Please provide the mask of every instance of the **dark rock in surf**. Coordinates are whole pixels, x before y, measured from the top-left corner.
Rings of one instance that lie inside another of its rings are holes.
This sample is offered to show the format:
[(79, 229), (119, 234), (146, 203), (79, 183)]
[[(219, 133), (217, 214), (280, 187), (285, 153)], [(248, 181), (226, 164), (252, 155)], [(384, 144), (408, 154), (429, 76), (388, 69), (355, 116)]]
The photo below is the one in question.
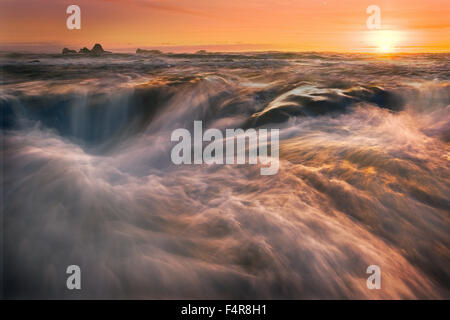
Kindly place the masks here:
[(269, 124), (281, 123), (286, 121), (292, 117), (312, 117), (326, 115), (333, 116), (349, 112), (355, 106), (359, 103), (365, 103), (373, 105), (383, 109), (387, 109), (393, 112), (397, 112), (403, 110), (405, 103), (404, 99), (398, 93), (374, 86), (362, 86), (356, 89), (351, 88), (343, 91), (344, 95), (333, 91), (313, 95), (293, 94), (287, 95), (283, 100), (283, 104), (279, 106), (273, 107), (269, 106), (265, 109), (252, 115), (246, 122), (245, 127), (256, 127)]

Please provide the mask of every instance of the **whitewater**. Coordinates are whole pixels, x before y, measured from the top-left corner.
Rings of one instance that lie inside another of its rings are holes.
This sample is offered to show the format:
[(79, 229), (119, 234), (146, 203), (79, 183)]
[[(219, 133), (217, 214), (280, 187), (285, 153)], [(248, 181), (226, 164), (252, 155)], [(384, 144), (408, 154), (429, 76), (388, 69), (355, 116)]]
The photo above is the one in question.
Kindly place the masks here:
[[(365, 55), (361, 54), (260, 52), (256, 53), (146, 54), (106, 54), (99, 56), (1, 53), (1, 108), (3, 223), (3, 285), (6, 298), (292, 299), (385, 299), (450, 298), (450, 235), (449, 231), (450, 193), (450, 54)], [(279, 129), (279, 169), (276, 175), (262, 176), (258, 165), (175, 165), (170, 158), (172, 148), (171, 133), (178, 128), (191, 129), (195, 120), (207, 128)], [(82, 273), (82, 290), (75, 294), (65, 289), (67, 265), (79, 265)], [(369, 290), (366, 285), (368, 265), (379, 265), (382, 273), (382, 290)]]

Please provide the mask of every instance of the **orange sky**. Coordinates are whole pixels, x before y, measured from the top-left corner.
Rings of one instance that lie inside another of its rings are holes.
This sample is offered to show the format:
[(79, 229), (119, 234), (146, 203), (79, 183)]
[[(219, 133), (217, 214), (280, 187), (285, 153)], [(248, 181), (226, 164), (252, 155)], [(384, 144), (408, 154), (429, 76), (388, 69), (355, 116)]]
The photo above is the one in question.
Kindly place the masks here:
[[(16, 0), (0, 0), (0, 46), (1, 50), (46, 51), (59, 52), (64, 45), (76, 49), (85, 46), (92, 47), (94, 43), (100, 42), (106, 50), (134, 51), (137, 47), (146, 48), (158, 48), (168, 51), (192, 51), (204, 48), (213, 51), (239, 51), (262, 50), (369, 52), (379, 51), (384, 37), (388, 37), (394, 52), (450, 52), (450, 0), (234, 0)], [(381, 8), (381, 24), (385, 34), (367, 30), (366, 25), (367, 15), (366, 8), (373, 3)], [(81, 30), (67, 30), (66, 25), (66, 7), (74, 3), (81, 7)]]

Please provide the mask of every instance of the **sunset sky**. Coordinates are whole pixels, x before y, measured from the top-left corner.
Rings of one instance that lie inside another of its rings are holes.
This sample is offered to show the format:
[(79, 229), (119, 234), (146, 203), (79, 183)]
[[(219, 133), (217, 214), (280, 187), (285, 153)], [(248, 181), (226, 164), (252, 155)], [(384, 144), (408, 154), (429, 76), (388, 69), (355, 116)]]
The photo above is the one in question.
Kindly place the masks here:
[[(65, 46), (75, 49), (86, 46), (90, 48), (98, 41), (106, 50), (131, 52), (138, 48), (153, 48), (176, 52), (204, 49), (212, 51), (242, 51), (265, 50), (360, 52), (378, 52), (387, 45), (392, 52), (450, 52), (450, 0), (444, 0), (225, 0), (69, 0), (0, 0), (0, 50), (58, 52)], [(81, 30), (67, 30), (66, 25), (66, 7), (75, 3), (81, 7)], [(369, 16), (365, 11), (370, 4), (381, 7), (381, 30), (367, 30), (366, 21)]]

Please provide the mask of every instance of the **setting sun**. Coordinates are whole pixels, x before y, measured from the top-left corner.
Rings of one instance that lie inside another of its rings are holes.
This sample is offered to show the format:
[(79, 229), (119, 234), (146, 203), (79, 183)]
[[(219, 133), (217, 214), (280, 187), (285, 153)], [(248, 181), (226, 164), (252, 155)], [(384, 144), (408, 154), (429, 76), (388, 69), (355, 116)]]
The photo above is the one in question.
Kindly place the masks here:
[(373, 31), (372, 35), (371, 42), (378, 52), (383, 53), (391, 53), (395, 51), (400, 42), (401, 38), (399, 31), (389, 30), (376, 30), (378, 31)]

